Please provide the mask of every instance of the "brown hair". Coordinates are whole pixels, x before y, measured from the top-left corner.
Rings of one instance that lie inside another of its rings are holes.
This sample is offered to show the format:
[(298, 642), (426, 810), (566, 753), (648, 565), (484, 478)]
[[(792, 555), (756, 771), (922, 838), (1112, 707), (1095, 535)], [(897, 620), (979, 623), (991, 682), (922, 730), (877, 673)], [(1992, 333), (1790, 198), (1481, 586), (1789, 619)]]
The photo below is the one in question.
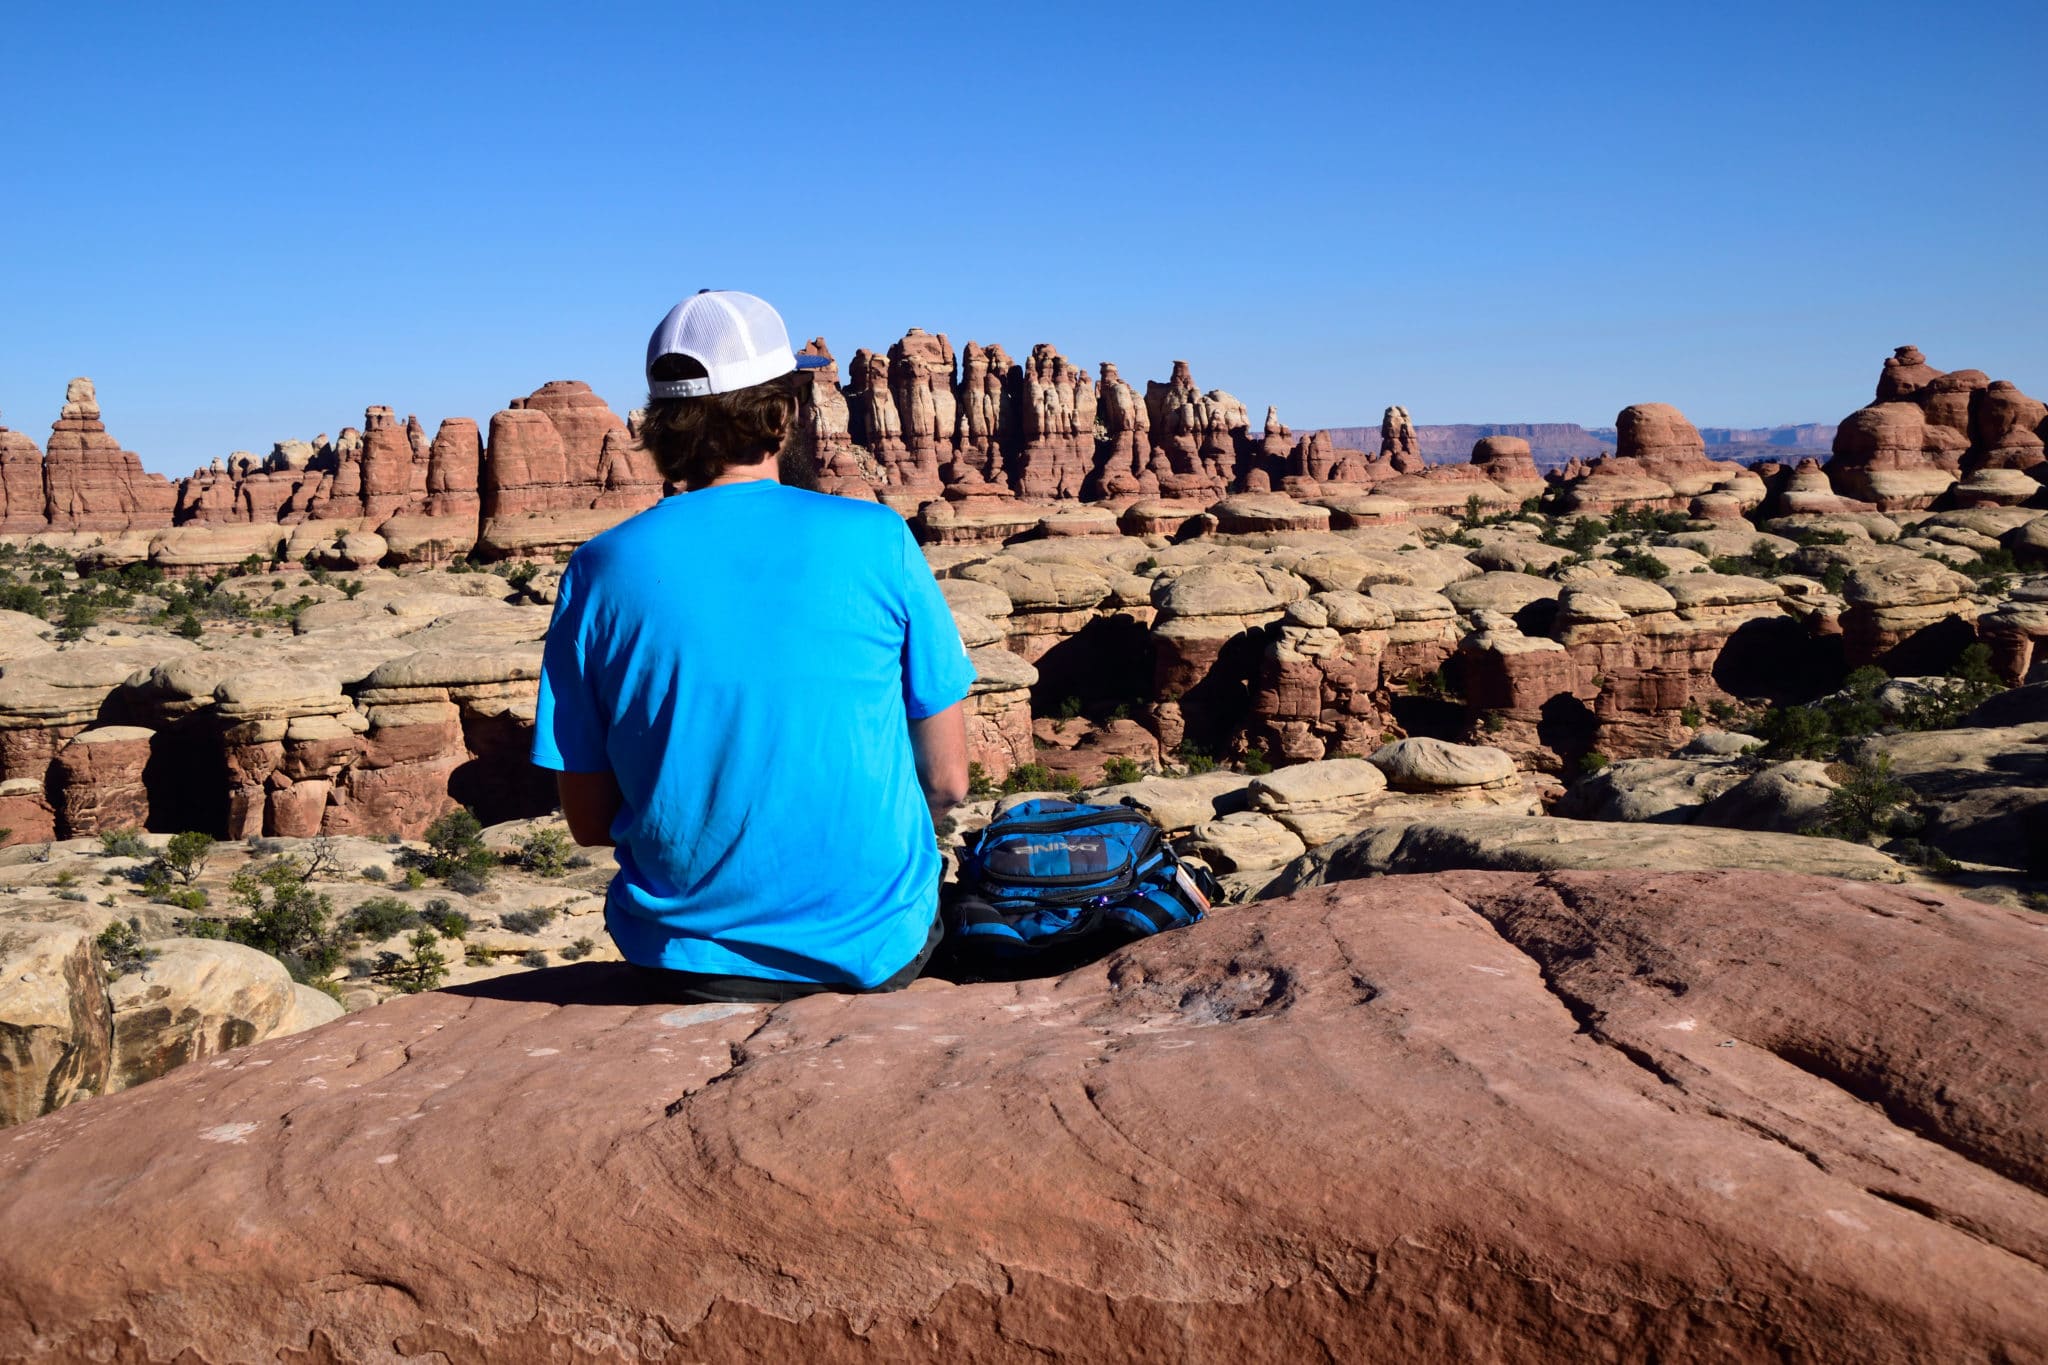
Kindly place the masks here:
[[(747, 465), (784, 452), (796, 430), (797, 394), (791, 377), (783, 376), (741, 390), (699, 397), (648, 399), (638, 437), (664, 478), (689, 488), (704, 487), (735, 465)], [(688, 356), (666, 355), (656, 361), (648, 377), (657, 382), (707, 377), (703, 365)]]

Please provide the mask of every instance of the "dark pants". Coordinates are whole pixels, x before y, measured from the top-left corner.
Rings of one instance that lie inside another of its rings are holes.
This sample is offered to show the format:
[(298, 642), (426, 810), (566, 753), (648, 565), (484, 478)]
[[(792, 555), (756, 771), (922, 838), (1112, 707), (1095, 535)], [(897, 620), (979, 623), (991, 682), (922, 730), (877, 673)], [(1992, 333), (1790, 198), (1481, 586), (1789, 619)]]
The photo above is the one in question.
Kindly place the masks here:
[(755, 1003), (779, 1003), (807, 996), (826, 993), (882, 993), (900, 990), (919, 977), (944, 935), (941, 924), (935, 916), (923, 948), (904, 967), (879, 984), (865, 988), (752, 977), (708, 974), (633, 965), (645, 985), (664, 1002), (687, 1004), (726, 1002)]

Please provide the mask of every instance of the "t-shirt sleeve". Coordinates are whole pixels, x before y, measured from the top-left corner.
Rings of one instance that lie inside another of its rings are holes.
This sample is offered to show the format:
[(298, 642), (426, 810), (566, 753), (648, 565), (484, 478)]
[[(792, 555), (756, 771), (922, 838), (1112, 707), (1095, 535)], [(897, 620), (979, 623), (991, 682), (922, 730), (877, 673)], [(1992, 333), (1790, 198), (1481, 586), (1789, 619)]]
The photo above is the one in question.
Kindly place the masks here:
[(593, 670), (599, 660), (590, 653), (592, 600), (574, 561), (561, 577), (553, 617), (546, 637), (536, 709), (532, 761), (542, 768), (571, 772), (605, 772), (613, 768), (606, 747), (609, 718), (599, 702)]
[(977, 675), (947, 603), (907, 524), (901, 531), (903, 580), (906, 608), (906, 626), (902, 657), (903, 695), (908, 718), (915, 720), (933, 715), (964, 699)]

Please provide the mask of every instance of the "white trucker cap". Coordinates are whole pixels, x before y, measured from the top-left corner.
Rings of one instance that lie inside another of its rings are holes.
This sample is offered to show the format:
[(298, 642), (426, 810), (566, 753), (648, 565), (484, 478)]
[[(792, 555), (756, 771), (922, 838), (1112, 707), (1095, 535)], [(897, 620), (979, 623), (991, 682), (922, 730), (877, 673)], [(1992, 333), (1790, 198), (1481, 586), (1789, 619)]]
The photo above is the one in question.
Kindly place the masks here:
[[(651, 335), (646, 357), (650, 397), (658, 399), (705, 396), (742, 390), (803, 368), (818, 368), (830, 363), (824, 356), (795, 356), (781, 317), (769, 303), (746, 292), (706, 289), (685, 299), (670, 310)], [(703, 378), (655, 381), (651, 375), (657, 361), (666, 355), (685, 355), (699, 362), (708, 374)]]

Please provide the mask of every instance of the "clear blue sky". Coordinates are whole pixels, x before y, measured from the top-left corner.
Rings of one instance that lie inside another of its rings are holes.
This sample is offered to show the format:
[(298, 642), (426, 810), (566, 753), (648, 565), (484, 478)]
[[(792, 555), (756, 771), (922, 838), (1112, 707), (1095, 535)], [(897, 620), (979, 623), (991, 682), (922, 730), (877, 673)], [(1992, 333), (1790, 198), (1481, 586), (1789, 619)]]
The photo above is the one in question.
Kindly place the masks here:
[(1834, 420), (1865, 400), (1890, 347), (1914, 341), (1942, 368), (1973, 366), (2048, 395), (2047, 4), (1177, 5), (64, 5), (17, 1), (0, 15), (0, 421), (43, 440), (71, 374), (96, 378), (112, 432), (159, 471), (360, 422), (364, 406), (481, 418), (550, 378), (585, 378), (621, 412), (640, 402), (644, 338), (669, 303), (701, 286), (751, 289), (777, 303), (799, 338), (822, 333), (842, 357), (918, 326), (1023, 352), (1040, 339), (1141, 383), (1185, 357), (1198, 378), (1298, 427), (1366, 423), (1397, 401), (1419, 421), (1608, 421), (1629, 401), (1674, 401), (1703, 426)]

